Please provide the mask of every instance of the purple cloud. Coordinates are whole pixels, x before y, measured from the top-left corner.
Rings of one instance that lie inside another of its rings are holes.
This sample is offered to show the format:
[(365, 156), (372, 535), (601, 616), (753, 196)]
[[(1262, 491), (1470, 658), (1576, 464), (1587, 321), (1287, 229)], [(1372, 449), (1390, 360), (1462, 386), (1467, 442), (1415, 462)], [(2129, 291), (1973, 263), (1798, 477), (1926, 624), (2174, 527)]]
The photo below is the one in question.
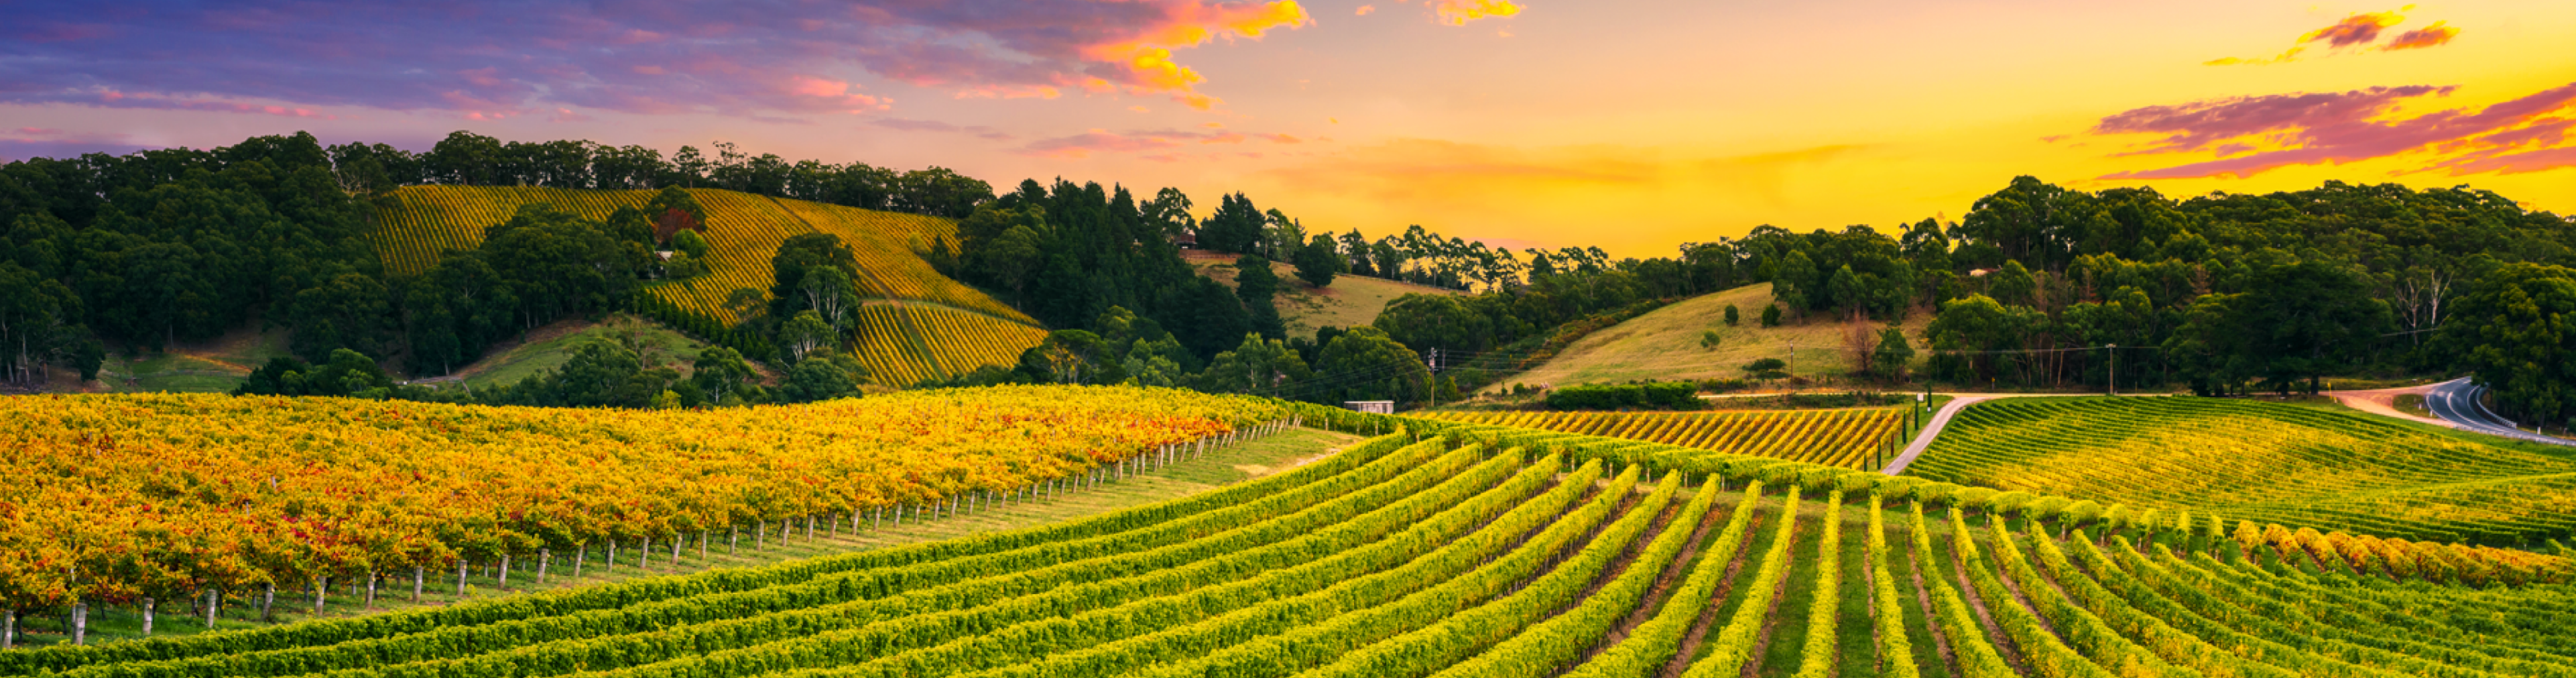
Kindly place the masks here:
[(12, 7), (11, 27), (0, 30), (0, 103), (106, 106), (298, 108), (341, 107), (445, 111), (474, 116), (577, 115), (581, 108), (638, 113), (806, 114), (884, 110), (891, 100), (856, 82), (866, 75), (973, 96), (1056, 96), (1068, 90), (1169, 96), (1201, 106), (1214, 101), (1194, 90), (1201, 76), (1172, 61), (1170, 50), (1311, 22), (1290, 0), (861, 0), (855, 3), (673, 0), (399, 3), (252, 0), (240, 3), (145, 2), (105, 6), (56, 3)]
[[(2334, 94), (2298, 94), (2251, 97), (2136, 109), (2107, 117), (2092, 131), (2097, 134), (2160, 133), (2169, 135), (2144, 150), (2123, 154), (2211, 151), (2224, 159), (2104, 175), (2101, 179), (2150, 179), (2246, 177), (2287, 166), (2348, 163), (2420, 152), (2448, 156), (2416, 171), (2440, 169), (2460, 174), (2488, 171), (2540, 171), (2545, 163), (2564, 160), (2564, 153), (2534, 153), (2566, 141), (2567, 122), (2549, 116), (2576, 104), (2576, 82), (2470, 112), (2465, 109), (2436, 111), (2402, 119), (2380, 120), (2399, 100), (2430, 94), (2446, 94), (2454, 88), (2411, 87), (2377, 88)], [(2257, 146), (2273, 149), (2225, 157)]]
[(74, 132), (50, 128), (19, 127), (15, 128), (0, 128), (0, 164), (39, 157), (70, 158), (89, 153), (125, 154), (161, 146), (132, 143), (129, 135), (118, 133), (100, 133)]
[(2405, 99), (2429, 95), (2446, 96), (2457, 87), (2408, 86), (2375, 88), (2339, 93), (2303, 93), (2230, 98), (2133, 109), (2104, 118), (2090, 131), (2095, 134), (2163, 133), (2170, 135), (2147, 147), (2121, 155), (2140, 155), (2204, 150), (2219, 141), (2294, 129), (2331, 126), (2366, 120), (2386, 112)]

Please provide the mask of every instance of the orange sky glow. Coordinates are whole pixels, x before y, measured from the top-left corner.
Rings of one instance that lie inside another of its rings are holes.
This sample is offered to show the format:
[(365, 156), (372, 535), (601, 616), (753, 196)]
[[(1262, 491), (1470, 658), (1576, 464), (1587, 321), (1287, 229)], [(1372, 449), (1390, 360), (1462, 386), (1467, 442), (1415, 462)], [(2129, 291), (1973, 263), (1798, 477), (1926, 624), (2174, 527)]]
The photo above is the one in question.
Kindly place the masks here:
[[(1141, 0), (1112, 9), (1149, 13), (1123, 24), (1015, 25), (1010, 16), (928, 16), (911, 7), (867, 7), (809, 20), (867, 31), (908, 21), (944, 38), (928, 42), (849, 46), (779, 28), (798, 48), (618, 66), (630, 89), (573, 95), (566, 83), (610, 80), (596, 73), (550, 85), (505, 66), (476, 70), (437, 95), (344, 96), (251, 87), (200, 90), (104, 77), (22, 89), (0, 104), (0, 158), (54, 149), (226, 144), (248, 135), (310, 130), (328, 141), (383, 141), (419, 150), (454, 128), (516, 140), (572, 138), (673, 149), (725, 139), (750, 152), (895, 167), (947, 166), (1007, 189), (1025, 177), (1123, 184), (1143, 195), (1177, 185), (1208, 211), (1220, 192), (1240, 191), (1317, 229), (1389, 234), (1410, 225), (1511, 247), (1601, 246), (1620, 256), (1655, 256), (1769, 223), (1797, 230), (1958, 218), (1974, 200), (2024, 173), (2074, 188), (2150, 186), (2170, 196), (2300, 189), (2329, 180), (2488, 189), (2561, 214), (2576, 212), (2576, 4), (2545, 0), (2381, 5), (2259, 1), (2110, 2), (1829, 0), (1809, 3), (1521, 0)], [(675, 39), (669, 31), (626, 27), (595, 40), (623, 46)], [(41, 25), (14, 39), (45, 46), (97, 34)], [(653, 78), (699, 77), (701, 95), (657, 97)]]

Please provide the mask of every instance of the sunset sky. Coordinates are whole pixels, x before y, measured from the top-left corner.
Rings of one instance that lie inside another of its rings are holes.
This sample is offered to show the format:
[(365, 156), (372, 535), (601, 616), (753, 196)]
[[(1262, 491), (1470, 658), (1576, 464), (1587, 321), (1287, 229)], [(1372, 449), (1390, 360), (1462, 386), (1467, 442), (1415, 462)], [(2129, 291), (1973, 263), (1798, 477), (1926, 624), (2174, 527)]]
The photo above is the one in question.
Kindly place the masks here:
[(902, 168), (944, 165), (1006, 189), (1028, 177), (1185, 189), (1207, 213), (1221, 191), (1241, 191), (1318, 229), (1385, 234), (1411, 225), (1515, 248), (1598, 245), (1624, 256), (1652, 256), (1768, 223), (1800, 230), (1956, 217), (2019, 173), (2086, 190), (2145, 184), (2172, 196), (2307, 188), (2326, 180), (2488, 188), (2546, 210), (2576, 214), (2576, 2), (2546, 0), (2378, 5), (2251, 0), (2151, 2), (1825, 0), (1812, 2), (1613, 0), (908, 0), (841, 2), (420, 2), (0, 3), (0, 158), (233, 143), (247, 136), (309, 130), (328, 143), (370, 140), (422, 151), (453, 129), (524, 141), (570, 138), (665, 149), (730, 140), (747, 152)]

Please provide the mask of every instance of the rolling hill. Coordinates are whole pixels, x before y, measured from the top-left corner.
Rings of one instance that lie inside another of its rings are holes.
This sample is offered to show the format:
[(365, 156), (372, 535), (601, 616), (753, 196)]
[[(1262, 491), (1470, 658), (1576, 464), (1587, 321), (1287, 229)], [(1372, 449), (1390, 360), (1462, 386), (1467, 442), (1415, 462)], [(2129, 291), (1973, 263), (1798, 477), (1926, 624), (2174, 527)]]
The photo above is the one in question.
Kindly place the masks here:
[[(1350, 327), (1370, 324), (1391, 301), (1407, 294), (1459, 295), (1463, 292), (1378, 278), (1346, 275), (1335, 277), (1328, 287), (1317, 289), (1294, 277), (1294, 265), (1274, 261), (1273, 271), (1281, 280), (1280, 289), (1274, 303), (1290, 335), (1312, 337), (1320, 327)], [(1184, 250), (1183, 257), (1201, 274), (1233, 288), (1236, 280), (1236, 256), (1200, 250)]]
[[(2491, 548), (2310, 533), (2242, 542), (2115, 506), (1981, 490), (1791, 461), (1532, 429), (1376, 417), (1299, 405), (1302, 423), (1344, 428), (1425, 427), (1356, 442), (1290, 470), (1198, 495), (1052, 525), (827, 557), (223, 633), (0, 653), (0, 675), (185, 677), (327, 675), (1435, 677), (1814, 676), (2571, 676), (2565, 558)], [(1007, 507), (1047, 507), (1109, 485), (1196, 447), (1192, 433), (1107, 443), (1110, 461), (1057, 478), (1003, 478), (892, 503), (912, 526)], [(950, 436), (848, 416), (862, 401), (819, 413), (811, 406), (758, 410), (782, 435), (859, 434), (896, 445)], [(827, 500), (754, 516), (752, 534), (779, 524), (809, 529), (774, 542), (888, 532), (875, 512)], [(647, 524), (628, 543), (686, 544), (661, 562), (701, 566), (736, 546), (728, 523), (694, 528)], [(426, 439), (543, 415), (503, 409), (437, 418), (366, 415), (384, 427)], [(764, 483), (804, 480), (805, 467), (754, 465)], [(1003, 411), (982, 432), (1007, 440), (1025, 425)], [(867, 483), (901, 482), (902, 476), (823, 466)], [(1033, 391), (1022, 408), (1095, 394)], [(791, 443), (745, 455), (813, 455)], [(258, 604), (236, 587), (234, 617)], [(1276, 431), (1296, 418), (1228, 431)], [(710, 414), (702, 425), (751, 426)]]
[(2171, 510), (2186, 508), (2199, 515), (2421, 539), (2509, 543), (2576, 532), (2576, 461), (2553, 449), (2492, 444), (2471, 436), (2368, 417), (2255, 401), (2196, 398), (2093, 398), (1994, 400), (1967, 407), (1907, 473), (1933, 480)]
[[(1489, 391), (1509, 388), (1512, 383), (1562, 385), (1650, 380), (1674, 380), (1742, 377), (1741, 365), (1762, 358), (1779, 358), (1790, 363), (1793, 376), (1840, 376), (1853, 370), (1846, 354), (1844, 334), (1853, 326), (1812, 314), (1803, 322), (1788, 321), (1779, 327), (1761, 328), (1759, 318), (1763, 306), (1773, 303), (1770, 283), (1760, 283), (1712, 293), (1675, 303), (1581, 338), (1545, 364), (1489, 387)], [(1931, 320), (1930, 314), (1917, 312), (1900, 325), (1911, 336), (1917, 336)], [(1714, 350), (1700, 347), (1704, 330), (1716, 330), (1722, 341)], [(1723, 309), (1730, 304), (1739, 308), (1740, 322), (1732, 327), (1723, 322)], [(1885, 325), (1873, 322), (1863, 326), (1872, 336)]]
[[(645, 290), (670, 303), (733, 325), (743, 319), (723, 303), (735, 289), (756, 289), (766, 298), (774, 277), (770, 261), (780, 244), (797, 235), (820, 232), (838, 236), (853, 250), (861, 269), (856, 281), (870, 301), (864, 313), (858, 356), (880, 383), (900, 386), (967, 373), (985, 365), (1011, 365), (1021, 351), (1043, 339), (1045, 332), (1034, 320), (978, 290), (936, 273), (917, 253), (936, 238), (955, 238), (955, 221), (945, 218), (877, 211), (712, 189), (690, 189), (690, 193), (707, 211), (710, 274), (690, 279), (652, 283)], [(546, 202), (591, 218), (603, 218), (621, 207), (640, 207), (651, 201), (654, 191), (424, 185), (400, 188), (380, 214), (373, 240), (389, 274), (410, 275), (429, 269), (442, 251), (476, 247), (486, 227), (508, 219), (521, 205)]]

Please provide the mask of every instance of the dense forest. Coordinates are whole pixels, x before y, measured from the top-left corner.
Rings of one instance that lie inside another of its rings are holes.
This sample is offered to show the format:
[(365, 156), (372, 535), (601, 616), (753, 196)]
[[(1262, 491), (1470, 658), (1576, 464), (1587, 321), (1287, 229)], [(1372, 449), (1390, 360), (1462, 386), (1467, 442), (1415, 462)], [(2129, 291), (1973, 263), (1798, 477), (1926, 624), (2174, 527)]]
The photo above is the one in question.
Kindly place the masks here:
[[(577, 141), (511, 143), (458, 131), (421, 154), (369, 143), (325, 146), (308, 134), (253, 138), (230, 147), (19, 161), (0, 170), (0, 374), (23, 386), (53, 365), (93, 376), (110, 350), (150, 351), (253, 323), (289, 329), (296, 359), (271, 366), (250, 391), (369, 393), (382, 360), (416, 376), (445, 373), (533, 326), (623, 308), (662, 265), (650, 254), (704, 213), (680, 191), (598, 221), (535, 205), (490, 228), (477, 250), (451, 253), (422, 276), (388, 277), (366, 240), (370, 208), (390, 189), (415, 184), (526, 185), (585, 188), (707, 187), (960, 219), (959, 237), (922, 253), (943, 273), (991, 291), (1058, 331), (1011, 369), (992, 369), (954, 381), (1132, 381), (1330, 401), (1348, 398), (1417, 400), (1438, 395), (1421, 355), (1436, 348), (1459, 363), (1536, 353), (1570, 327), (1599, 327), (1665, 301), (1761, 281), (1772, 283), (1780, 307), (1760, 310), (1764, 322), (1893, 324), (1931, 313), (1919, 360), (1878, 364), (1881, 378), (2045, 387), (2182, 385), (2206, 394), (2312, 390), (2328, 375), (2476, 371), (2508, 408), (2554, 422), (2576, 411), (2576, 376), (2553, 359), (2575, 345), (2576, 223), (2485, 191), (2335, 183), (2304, 191), (2169, 198), (2149, 189), (2070, 190), (2024, 176), (1980, 200), (1960, 220), (1802, 232), (1762, 225), (1743, 237), (1683, 244), (1672, 257), (1613, 259), (1595, 247), (1511, 251), (1414, 227), (1380, 236), (1315, 230), (1240, 193), (1222, 195), (1203, 221), (1177, 188), (1143, 197), (1119, 186), (1026, 180), (1007, 193), (941, 168), (908, 171), (741, 154), (728, 143), (674, 153)], [(471, 397), (489, 402), (644, 405), (673, 393), (688, 405), (830, 396), (867, 377), (841, 354), (856, 263), (836, 239), (814, 234), (780, 247), (769, 305), (736, 331), (768, 340), (730, 360), (769, 363), (785, 376), (764, 387), (718, 363), (681, 372), (604, 354), (587, 359), (623, 376), (579, 387), (539, 383)], [(1371, 276), (1473, 292), (1401, 297), (1370, 326), (1287, 337), (1273, 299), (1285, 285), (1327, 286), (1339, 275)], [(1199, 275), (1178, 255), (1185, 243), (1240, 257), (1234, 288)], [(1272, 260), (1296, 266), (1287, 280), (1268, 274)]]

